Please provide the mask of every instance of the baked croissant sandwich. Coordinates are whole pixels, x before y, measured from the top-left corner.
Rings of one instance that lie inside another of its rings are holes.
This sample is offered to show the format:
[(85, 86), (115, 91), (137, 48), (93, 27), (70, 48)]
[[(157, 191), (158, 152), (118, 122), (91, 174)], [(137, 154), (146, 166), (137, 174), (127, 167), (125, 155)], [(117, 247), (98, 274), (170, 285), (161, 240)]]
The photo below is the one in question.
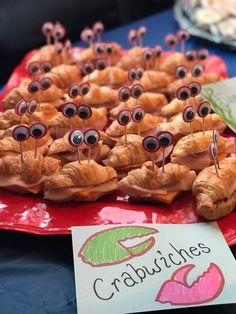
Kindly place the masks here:
[(147, 91), (151, 91), (156, 92), (166, 89), (173, 79), (173, 77), (167, 73), (158, 71), (149, 70), (143, 72), (143, 75), (140, 81), (140, 83), (143, 87), (145, 92)]
[(236, 174), (236, 159), (232, 157), (229, 157), (220, 162), (220, 169), (218, 169), (219, 176), (217, 176), (216, 171), (214, 165), (206, 168), (200, 172), (193, 185), (193, 193), (196, 198), (197, 207), (197, 211), (199, 215), (208, 220), (213, 220), (218, 219), (225, 216), (234, 210), (236, 203), (236, 186), (235, 182)]
[(138, 47), (134, 47), (128, 50), (127, 54), (121, 57), (121, 59), (117, 62), (117, 66), (125, 70), (128, 70), (134, 67), (138, 64), (140, 67), (144, 68), (145, 66), (145, 62), (143, 56), (143, 47), (137, 46)]
[(118, 182), (116, 171), (112, 168), (107, 166), (105, 167), (98, 164), (94, 161), (90, 159), (90, 162), (82, 160), (80, 164), (78, 160), (67, 164), (56, 174), (49, 177), (45, 185), (44, 196), (47, 199), (57, 202), (72, 201), (70, 200), (81, 202), (88, 202), (95, 201), (102, 196), (110, 193), (117, 189), (117, 180)]
[(155, 165), (154, 170), (151, 161), (144, 163), (140, 169), (136, 169), (129, 172), (127, 177), (123, 178), (118, 184), (118, 188), (124, 193), (129, 195), (133, 200), (162, 202), (168, 204), (170, 204), (182, 191), (186, 191), (191, 190), (194, 181), (196, 177), (196, 173), (185, 166), (169, 163), (165, 165), (164, 172), (159, 168)]
[[(178, 141), (173, 150), (171, 157), (171, 162), (179, 164), (188, 166), (189, 168), (194, 170), (199, 171), (207, 167), (212, 163), (209, 154), (209, 146), (212, 139), (212, 131), (206, 131), (204, 135), (203, 132), (194, 133), (193, 136), (191, 134), (183, 137)], [(218, 150), (218, 157), (220, 160), (226, 158), (229, 154), (234, 152), (234, 145), (232, 141), (228, 138), (223, 137), (219, 135)]]
[(48, 157), (44, 157), (39, 153), (36, 159), (33, 151), (23, 152), (23, 158), (24, 162), (22, 164), (20, 155), (8, 155), (0, 158), (0, 186), (6, 189), (20, 193), (30, 193), (37, 194), (41, 192), (43, 188), (46, 178), (51, 175), (58, 171), (60, 167), (60, 162), (54, 158)]
[[(20, 116), (16, 114), (15, 110), (13, 109), (9, 109), (2, 112), (0, 114), (0, 129), (4, 130), (9, 128), (12, 126), (16, 125), (20, 123)], [(24, 124), (28, 124), (29, 120), (27, 116), (23, 114), (21, 122)]]

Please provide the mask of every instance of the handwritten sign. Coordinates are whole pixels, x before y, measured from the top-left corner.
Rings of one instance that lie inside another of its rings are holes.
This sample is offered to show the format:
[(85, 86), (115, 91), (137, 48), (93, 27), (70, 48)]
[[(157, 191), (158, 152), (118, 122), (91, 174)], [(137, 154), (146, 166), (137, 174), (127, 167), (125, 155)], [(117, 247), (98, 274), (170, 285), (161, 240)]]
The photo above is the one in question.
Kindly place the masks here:
[(85, 227), (72, 227), (72, 233), (78, 314), (92, 313), (94, 314), (107, 313), (117, 314), (160, 310), (194, 306), (232, 303), (236, 302), (236, 283), (235, 260), (216, 223), (201, 223), (197, 224), (176, 225), (158, 224), (124, 225), (89, 226)]
[(236, 78), (232, 78), (215, 83), (209, 84), (202, 86), (202, 90), (201, 93), (204, 98), (208, 100), (212, 107), (215, 112), (223, 117), (225, 122), (228, 126), (230, 128), (236, 133), (236, 87), (235, 89), (236, 83)]

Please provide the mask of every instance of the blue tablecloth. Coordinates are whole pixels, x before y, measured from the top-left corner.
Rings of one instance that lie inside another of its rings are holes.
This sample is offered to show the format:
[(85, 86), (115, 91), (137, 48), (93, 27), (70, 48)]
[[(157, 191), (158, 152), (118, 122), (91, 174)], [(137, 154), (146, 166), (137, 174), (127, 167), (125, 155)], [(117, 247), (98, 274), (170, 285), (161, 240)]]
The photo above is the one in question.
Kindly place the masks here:
[[(0, 231), (0, 314), (76, 314), (76, 309), (75, 290), (74, 285), (72, 251), (71, 236), (38, 236), (5, 231)], [(173, 17), (172, 10), (168, 10), (132, 24), (120, 27), (104, 34), (104, 40), (115, 40), (121, 43), (125, 49), (130, 47), (127, 41), (127, 33), (130, 28), (139, 26), (144, 23), (147, 27), (148, 31), (145, 37), (145, 45), (153, 46), (158, 43), (164, 46), (163, 37), (168, 32), (175, 32), (178, 26)], [(202, 307), (170, 311), (177, 314), (190, 313), (225, 313), (229, 314), (236, 313), (236, 305), (225, 305), (220, 306)], [(236, 74), (236, 58), (234, 58), (234, 52), (227, 51), (208, 43), (207, 46), (211, 53), (216, 53), (226, 60), (229, 70), (229, 75), (232, 76)], [(207, 45), (196, 39), (192, 38), (187, 45), (188, 47), (199, 48)], [(236, 247), (231, 249), (236, 255)], [(166, 313), (169, 311), (161, 311), (157, 313)]]

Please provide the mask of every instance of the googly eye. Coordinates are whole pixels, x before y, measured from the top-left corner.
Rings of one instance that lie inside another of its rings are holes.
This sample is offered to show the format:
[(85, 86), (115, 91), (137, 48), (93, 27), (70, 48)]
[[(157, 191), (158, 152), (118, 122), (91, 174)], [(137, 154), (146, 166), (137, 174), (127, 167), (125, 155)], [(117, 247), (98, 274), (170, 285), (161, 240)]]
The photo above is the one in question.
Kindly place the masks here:
[(218, 149), (216, 143), (212, 141), (209, 146), (209, 155), (211, 159), (211, 160), (215, 160), (217, 158), (218, 154)]
[(137, 30), (137, 36), (138, 38), (142, 38), (145, 34), (147, 30), (145, 26), (144, 25), (140, 26)]
[(182, 117), (184, 121), (189, 123), (193, 121), (195, 117), (196, 113), (195, 109), (191, 106), (186, 106), (183, 111), (182, 116)]
[(182, 79), (186, 76), (188, 71), (186, 67), (182, 65), (181, 65), (176, 68), (176, 72), (175, 74), (176, 78), (181, 79)]
[(90, 89), (90, 84), (86, 82), (82, 83), (80, 85), (80, 92), (79, 92), (81, 96), (85, 96), (87, 93), (88, 95), (88, 93)]
[(152, 57), (153, 56), (152, 51), (152, 50), (148, 48), (149, 49), (145, 49), (143, 53), (143, 58), (145, 61), (149, 61)]
[(32, 81), (28, 86), (28, 91), (33, 94), (39, 91), (41, 87), (41, 85), (39, 81)]
[(202, 100), (204, 101), (201, 101), (198, 107), (197, 114), (198, 112), (199, 117), (203, 118), (207, 116), (210, 112), (211, 111), (211, 107), (208, 101)]
[(143, 92), (143, 86), (140, 84), (134, 84), (132, 87), (130, 93), (131, 91), (131, 95), (133, 98), (137, 98), (140, 97)]
[(79, 84), (75, 84), (77, 83), (73, 84), (72, 84), (69, 89), (68, 94), (70, 98), (75, 98), (79, 95), (80, 91), (80, 87)]
[(52, 82), (51, 78), (47, 77), (44, 77), (46, 78), (42, 78), (40, 81), (41, 87), (42, 90), (46, 90), (50, 88), (52, 84)]
[(176, 97), (180, 100), (184, 101), (188, 99), (189, 98), (191, 94), (190, 90), (188, 86), (183, 86), (179, 88), (178, 88), (176, 92)]
[(88, 62), (84, 64), (82, 68), (83, 73), (86, 75), (87, 75), (91, 74), (94, 70), (94, 66), (92, 62)]
[(77, 111), (77, 108), (75, 104), (71, 102), (67, 102), (69, 103), (64, 104), (62, 108), (62, 114), (67, 118), (72, 118), (76, 115)]
[(153, 55), (156, 57), (160, 57), (160, 56), (162, 53), (162, 47), (160, 45), (156, 45), (158, 46), (154, 47), (153, 51)]
[(144, 138), (142, 142), (143, 147), (146, 151), (150, 153), (154, 153), (158, 151), (160, 147), (160, 144), (158, 139), (154, 136), (148, 136)]
[(128, 73), (128, 79), (131, 81), (133, 81), (137, 79), (136, 69), (131, 69)]
[(28, 127), (23, 125), (19, 125), (21, 126), (17, 126), (13, 129), (12, 134), (13, 138), (17, 141), (22, 142), (28, 139), (30, 135), (30, 131)]
[(181, 29), (176, 33), (178, 34), (176, 34), (179, 41), (184, 41), (188, 40), (190, 36), (189, 32), (185, 29)]
[(120, 112), (118, 116), (118, 119), (117, 120), (120, 125), (124, 126), (128, 124), (131, 120), (131, 112), (127, 109), (125, 109), (121, 111)]
[(100, 54), (104, 53), (104, 45), (103, 45), (99, 43), (98, 43), (94, 45), (94, 53), (96, 54)]
[(132, 112), (132, 119), (136, 122), (140, 122), (144, 119), (145, 113), (142, 107), (141, 106), (137, 106), (137, 108), (136, 106)]
[(193, 66), (192, 70), (192, 74), (194, 77), (198, 77), (201, 76), (204, 70), (203, 66), (201, 64), (197, 64)]
[(37, 109), (38, 103), (35, 99), (33, 99), (28, 103), (28, 107), (27, 110), (29, 114), (31, 114)]
[(25, 113), (27, 109), (27, 105), (26, 101), (22, 100), (18, 102), (15, 107), (15, 113), (20, 116), (21, 116)]
[(56, 23), (53, 29), (53, 30), (52, 34), (54, 38), (58, 39), (62, 39), (64, 37), (66, 32), (64, 26), (59, 23)]
[(185, 53), (185, 57), (187, 61), (192, 62), (196, 60), (197, 56), (197, 55), (196, 51), (191, 49), (191, 50), (186, 51)]
[(70, 51), (68, 50), (72, 49), (72, 45), (71, 40), (67, 39), (64, 44), (64, 47), (66, 51)]
[(137, 33), (135, 29), (131, 29), (128, 34), (128, 40), (132, 45), (136, 44), (137, 38)]
[(55, 45), (55, 53), (57, 54), (61, 54), (63, 50), (63, 44), (61, 42), (57, 42)]
[(46, 62), (42, 62), (40, 65), (40, 68), (42, 72), (47, 73), (51, 71), (52, 67), (52, 65), (50, 61), (44, 61)]
[(113, 49), (111, 44), (107, 44), (105, 48), (107, 54), (110, 55), (112, 54), (113, 50)]
[(213, 135), (212, 138), (213, 136), (213, 140), (217, 145), (219, 141), (220, 132), (219, 134), (219, 131), (216, 129), (214, 129), (213, 131)]
[(164, 38), (166, 39), (164, 39), (167, 46), (172, 48), (172, 47), (176, 46), (177, 42), (177, 36), (174, 34), (169, 34)]
[(77, 146), (77, 147), (81, 145), (84, 141), (84, 136), (83, 132), (79, 129), (74, 129), (76, 130), (71, 131), (68, 136), (68, 140), (71, 145), (73, 146)]
[(85, 120), (89, 119), (92, 115), (92, 110), (88, 105), (82, 104), (84, 105), (79, 105), (77, 108), (77, 115), (78, 115), (80, 119)]
[(95, 35), (101, 35), (104, 30), (104, 24), (101, 22), (99, 21), (94, 24), (92, 29)]
[(142, 78), (144, 70), (143, 72), (143, 69), (140, 67), (139, 66), (136, 70), (136, 75), (139, 80)]
[(84, 29), (81, 33), (81, 40), (86, 42), (90, 42), (93, 41), (94, 37), (94, 34), (92, 30), (88, 28)]
[(107, 65), (106, 61), (102, 59), (98, 60), (96, 62), (96, 69), (100, 71), (105, 69)]
[(33, 75), (39, 71), (40, 67), (40, 66), (39, 62), (31, 62), (28, 66), (28, 67), (27, 69), (29, 74)]
[(33, 138), (38, 139), (42, 138), (47, 133), (47, 129), (45, 125), (41, 123), (35, 123), (31, 125), (30, 130), (30, 134)]
[(53, 35), (52, 34), (54, 28), (54, 24), (50, 22), (47, 22), (43, 24), (42, 27), (42, 32), (45, 36), (49, 35)]
[(198, 59), (202, 61), (203, 60), (204, 60), (208, 57), (209, 53), (210, 52), (206, 49), (205, 48), (198, 50), (197, 57), (198, 55)]
[(194, 97), (198, 95), (199, 93), (200, 95), (201, 89), (201, 85), (197, 82), (191, 82), (188, 86), (190, 90), (192, 98), (193, 97)]
[(89, 129), (85, 132), (84, 136), (84, 140), (85, 144), (90, 145), (88, 146), (92, 146), (96, 144), (97, 144), (100, 138), (100, 136), (99, 132), (95, 129)]
[(128, 101), (129, 97), (130, 99), (131, 94), (130, 89), (127, 87), (121, 87), (118, 91), (118, 97), (121, 102), (125, 102)]
[(164, 148), (168, 147), (173, 144), (173, 136), (170, 132), (166, 131), (164, 132), (160, 132), (157, 136), (157, 138), (160, 144), (160, 147)]

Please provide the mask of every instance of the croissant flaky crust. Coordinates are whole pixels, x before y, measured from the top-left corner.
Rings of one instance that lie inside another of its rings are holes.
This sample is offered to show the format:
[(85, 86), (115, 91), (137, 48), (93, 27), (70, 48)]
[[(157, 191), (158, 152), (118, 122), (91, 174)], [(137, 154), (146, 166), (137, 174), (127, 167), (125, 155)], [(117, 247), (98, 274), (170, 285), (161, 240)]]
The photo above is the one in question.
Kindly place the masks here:
[(173, 79), (173, 77), (172, 76), (165, 72), (161, 72), (150, 70), (146, 71), (144, 71), (143, 76), (140, 81), (140, 83), (143, 87), (145, 92), (146, 91), (153, 91), (158, 90), (156, 91), (163, 89), (167, 87)]
[(53, 68), (52, 68), (50, 72), (45, 75), (45, 77), (48, 77), (52, 79), (53, 83), (54, 84), (59, 88), (63, 89), (68, 88), (71, 84), (75, 83), (79, 83), (81, 80), (81, 74), (77, 66), (73, 65), (62, 64), (58, 66)]
[(145, 62), (143, 56), (143, 47), (137, 46), (138, 47), (134, 47), (128, 50), (127, 55), (125, 55), (118, 61), (117, 66), (125, 70), (129, 70), (134, 67), (138, 64), (140, 67), (144, 68), (145, 66)]
[(193, 185), (193, 194), (195, 195), (197, 204), (197, 210), (198, 214), (208, 220), (214, 220), (223, 217), (231, 212), (234, 208), (236, 204), (236, 159), (232, 157), (229, 157), (220, 162), (220, 169), (218, 169), (219, 176), (217, 176), (216, 171), (214, 165), (206, 168), (200, 172)]
[[(14, 125), (19, 124), (20, 122), (20, 116), (16, 114), (15, 110), (13, 109), (9, 109), (5, 111), (0, 113), (0, 129), (7, 129)], [(28, 124), (29, 120), (27, 116), (25, 115), (22, 116), (22, 120), (21, 122), (25, 124)]]
[(0, 158), (0, 186), (5, 188), (11, 190), (22, 193), (30, 192), (36, 194), (42, 191), (43, 186), (46, 178), (59, 170), (60, 166), (60, 162), (54, 158), (48, 157), (44, 157), (39, 153), (35, 159), (34, 152), (31, 151), (23, 153), (23, 164), (21, 161), (21, 155), (14, 156), (10, 156), (10, 155)]
[(188, 167), (181, 165), (177, 165), (170, 163), (166, 164), (164, 171), (156, 166), (153, 167), (152, 162), (145, 162), (140, 169), (136, 169), (129, 172), (127, 177), (126, 177), (119, 182), (118, 187), (119, 189), (130, 196), (135, 199), (140, 199), (161, 201), (166, 203), (170, 203), (177, 195), (181, 191), (186, 191), (191, 189), (193, 181), (196, 177), (195, 171), (191, 171)]
[(104, 69), (100, 71), (96, 70), (89, 75), (84, 77), (84, 81), (88, 81), (92, 83), (94, 83), (98, 85), (106, 85), (115, 87), (119, 87), (123, 85), (128, 83), (128, 72), (123, 70), (120, 68), (116, 66), (109, 66)]
[(103, 195), (111, 192), (117, 188), (117, 176), (116, 171), (112, 168), (108, 166), (104, 167), (91, 160), (90, 162), (86, 161), (81, 161), (81, 164), (77, 161), (66, 164), (61, 170), (60, 172), (50, 177), (47, 181), (45, 187), (45, 198), (56, 201), (66, 201), (70, 200), (79, 201), (93, 201), (97, 199)]

